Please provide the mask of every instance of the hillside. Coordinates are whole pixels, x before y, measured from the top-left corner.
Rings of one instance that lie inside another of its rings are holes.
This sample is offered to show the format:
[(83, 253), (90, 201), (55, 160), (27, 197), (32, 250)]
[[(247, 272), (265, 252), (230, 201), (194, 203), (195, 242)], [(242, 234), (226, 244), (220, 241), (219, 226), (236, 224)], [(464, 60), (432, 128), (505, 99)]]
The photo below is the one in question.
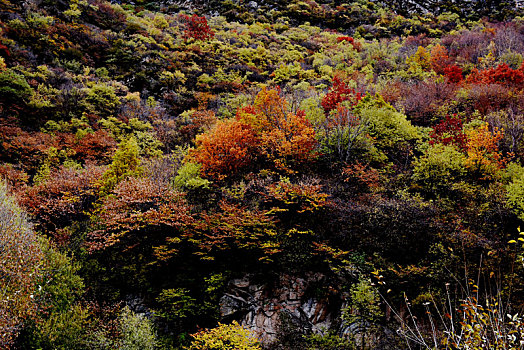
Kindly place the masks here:
[(520, 229), (524, 219), (524, 18), (517, 2), (394, 2), (170, 1), (36, 0), (18, 1), (0, 0), (0, 251), (0, 348), (27, 349), (460, 349), (483, 348), (518, 349), (523, 336), (523, 256)]

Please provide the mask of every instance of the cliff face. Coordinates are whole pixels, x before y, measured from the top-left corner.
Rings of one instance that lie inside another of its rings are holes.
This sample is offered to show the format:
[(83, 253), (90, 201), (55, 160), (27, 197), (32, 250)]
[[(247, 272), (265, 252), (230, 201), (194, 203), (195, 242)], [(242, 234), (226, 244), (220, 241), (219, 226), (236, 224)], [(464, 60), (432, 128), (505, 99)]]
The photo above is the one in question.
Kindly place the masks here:
[[(351, 341), (360, 346), (374, 344), (371, 348), (390, 349), (395, 349), (396, 334), (391, 329), (374, 327), (359, 317), (357, 310), (351, 309), (347, 293), (341, 288), (330, 287), (326, 276), (320, 273), (311, 273), (301, 277), (285, 274), (279, 275), (278, 280), (271, 283), (260, 283), (255, 276), (247, 275), (242, 278), (231, 280), (224, 294), (220, 300), (220, 312), (223, 322), (238, 321), (245, 327), (251, 330), (266, 347), (273, 348), (277, 343), (286, 346), (303, 342), (305, 336), (312, 334), (326, 335), (330, 333)], [(343, 316), (344, 313), (353, 315), (348, 318)]]
[(247, 276), (243, 278), (230, 281), (228, 289), (219, 302), (222, 319), (235, 319), (240, 320), (242, 324), (253, 331), (261, 341), (267, 344), (275, 342), (279, 336), (283, 328), (294, 328), (295, 334), (300, 335), (311, 333), (320, 333), (337, 326), (341, 311), (342, 296), (337, 294), (321, 297), (312, 295), (313, 286), (323, 282), (325, 278), (322, 274), (315, 273), (303, 278), (287, 275), (281, 275), (275, 285), (261, 284), (252, 281), (251, 276)]

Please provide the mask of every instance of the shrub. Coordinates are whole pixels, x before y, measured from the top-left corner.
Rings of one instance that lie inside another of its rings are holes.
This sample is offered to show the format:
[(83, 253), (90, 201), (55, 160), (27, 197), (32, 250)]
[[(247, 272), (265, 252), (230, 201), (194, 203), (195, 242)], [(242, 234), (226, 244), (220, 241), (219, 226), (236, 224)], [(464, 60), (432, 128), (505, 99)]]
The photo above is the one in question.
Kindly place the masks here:
[(185, 15), (181, 15), (182, 21), (185, 22), (184, 34), (183, 36), (185, 40), (192, 38), (198, 40), (206, 40), (214, 37), (214, 33), (209, 26), (205, 17), (200, 17), (195, 14), (191, 16)]
[(258, 342), (249, 331), (242, 327), (235, 320), (233, 323), (229, 325), (219, 324), (219, 326), (215, 328), (201, 331), (192, 335), (193, 340), (188, 350), (260, 350), (262, 349)]
[(206, 176), (220, 180), (237, 175), (250, 168), (256, 156), (256, 148), (258, 141), (251, 127), (245, 123), (232, 119), (219, 121), (209, 132), (197, 136), (196, 140), (197, 148), (190, 152), (190, 157), (202, 165), (201, 172)]
[(437, 143), (428, 148), (424, 155), (414, 163), (413, 178), (418, 185), (426, 192), (433, 195), (444, 195), (448, 194), (451, 186), (455, 181), (459, 181), (465, 173), (464, 165), (465, 157), (457, 148), (451, 145), (446, 145)]
[(35, 293), (37, 289), (37, 283), (42, 275), (42, 265), (44, 257), (44, 253), (38, 236), (34, 233), (26, 215), (8, 194), (5, 184), (0, 184), (0, 248), (0, 286), (2, 286), (0, 290), (0, 347), (5, 349), (11, 346), (19, 331), (21, 326), (26, 319), (35, 315), (37, 310), (37, 305), (35, 301)]
[(137, 314), (133, 312), (126, 306), (122, 311), (119, 318), (119, 329), (121, 333), (121, 339), (118, 341), (117, 348), (124, 350), (153, 350), (157, 348), (158, 342), (153, 327), (153, 323), (143, 315)]

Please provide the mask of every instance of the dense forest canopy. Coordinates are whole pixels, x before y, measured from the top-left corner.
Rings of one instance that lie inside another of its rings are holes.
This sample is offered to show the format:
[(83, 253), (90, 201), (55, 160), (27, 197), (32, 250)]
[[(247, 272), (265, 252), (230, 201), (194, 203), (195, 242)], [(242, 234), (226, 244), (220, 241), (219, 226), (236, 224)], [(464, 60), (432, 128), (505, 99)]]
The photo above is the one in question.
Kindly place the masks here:
[(520, 230), (524, 217), (524, 13), (518, 1), (210, 1), (0, 0), (0, 347), (8, 349), (278, 349), (519, 349), (524, 336), (523, 239)]

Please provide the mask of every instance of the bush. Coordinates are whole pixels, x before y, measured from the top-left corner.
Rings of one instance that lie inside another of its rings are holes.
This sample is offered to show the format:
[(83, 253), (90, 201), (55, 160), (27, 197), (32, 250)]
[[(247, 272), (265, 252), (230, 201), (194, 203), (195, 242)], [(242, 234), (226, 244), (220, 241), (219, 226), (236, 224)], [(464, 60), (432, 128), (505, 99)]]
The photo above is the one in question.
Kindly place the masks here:
[(458, 151), (456, 147), (450, 145), (436, 144), (429, 148), (422, 157), (415, 161), (413, 172), (413, 179), (424, 192), (434, 195), (441, 195), (448, 194), (451, 186), (455, 181), (459, 181), (461, 177), (465, 175), (466, 171), (464, 167), (465, 156)]
[(262, 349), (257, 341), (250, 332), (241, 326), (234, 320), (233, 323), (229, 325), (219, 324), (219, 326), (215, 328), (201, 331), (192, 335), (194, 339), (189, 348), (189, 350), (260, 350)]
[(0, 295), (0, 347), (5, 349), (10, 347), (25, 320), (36, 314), (37, 308), (34, 295), (37, 289), (37, 283), (42, 275), (42, 266), (44, 255), (39, 238), (34, 232), (25, 213), (19, 208), (14, 199), (9, 196), (5, 185), (0, 183)]
[(122, 312), (119, 318), (119, 329), (122, 335), (122, 337), (118, 344), (117, 348), (123, 350), (152, 350), (156, 348), (158, 344), (151, 320), (147, 319), (144, 315), (140, 315), (133, 312), (126, 306), (122, 311)]

